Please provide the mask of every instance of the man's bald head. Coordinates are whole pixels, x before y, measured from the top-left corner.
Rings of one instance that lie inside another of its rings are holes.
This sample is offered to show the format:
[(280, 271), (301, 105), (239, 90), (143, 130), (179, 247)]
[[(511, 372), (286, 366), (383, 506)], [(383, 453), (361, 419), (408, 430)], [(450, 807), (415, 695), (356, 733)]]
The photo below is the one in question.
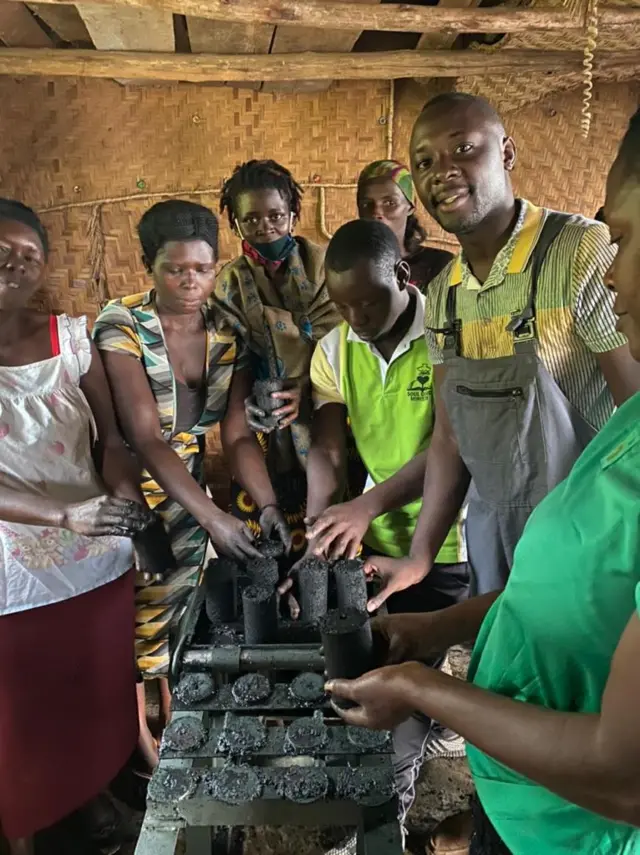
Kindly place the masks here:
[(457, 92), (437, 94), (422, 107), (421, 116), (450, 113), (455, 110), (463, 109), (484, 122), (494, 126), (505, 136), (504, 124), (497, 110), (484, 98), (467, 93)]
[(445, 230), (459, 236), (471, 234), (491, 220), (497, 212), (511, 210), (515, 204), (509, 175), (515, 163), (515, 143), (506, 134), (502, 120), (496, 110), (484, 99), (470, 94), (453, 92), (440, 94), (425, 105), (414, 126), (411, 141), (411, 168), (418, 195), (429, 212)]

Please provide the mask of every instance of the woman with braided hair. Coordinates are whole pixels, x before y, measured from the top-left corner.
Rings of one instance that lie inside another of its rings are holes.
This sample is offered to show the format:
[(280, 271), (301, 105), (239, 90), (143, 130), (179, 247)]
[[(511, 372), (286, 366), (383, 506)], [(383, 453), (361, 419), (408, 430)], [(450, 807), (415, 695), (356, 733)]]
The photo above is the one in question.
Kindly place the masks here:
[(424, 245), (428, 235), (415, 214), (415, 190), (410, 171), (405, 165), (395, 160), (381, 160), (370, 164), (362, 170), (358, 180), (357, 197), (359, 219), (372, 219), (385, 223), (394, 233), (398, 241), (403, 259), (409, 266), (412, 284), (424, 294), (429, 283), (454, 258), (449, 252)]
[(172, 200), (158, 203), (145, 213), (138, 226), (144, 265), (154, 281), (150, 291), (118, 299), (107, 305), (98, 318), (93, 334), (104, 361), (123, 434), (143, 466), (142, 489), (150, 507), (160, 514), (168, 531), (177, 566), (161, 585), (147, 585), (138, 591), (138, 665), (148, 677), (165, 673), (168, 663), (168, 625), (198, 579), (208, 539), (218, 551), (241, 560), (259, 557), (250, 528), (212, 503), (204, 481), (204, 435), (213, 426), (220, 423), (224, 453), (243, 484), (264, 506), (263, 528), (276, 532), (289, 547), (289, 530), (277, 507), (261, 448), (246, 424), (243, 401), (251, 393), (246, 351), (241, 339), (221, 325), (221, 316), (211, 302), (218, 251), (218, 222), (211, 210), (188, 201)]
[[(278, 421), (278, 431), (265, 424), (265, 414), (251, 398), (247, 403), (248, 425), (258, 433), (266, 452), (269, 432), (269, 467), (279, 501), (289, 523), (294, 525), (292, 554), (297, 558), (307, 548), (303, 525), (306, 484), (304, 474), (310, 441), (310, 419), (311, 415), (309, 373), (311, 357), (316, 343), (341, 320), (329, 297), (324, 282), (324, 249), (292, 233), (300, 217), (302, 189), (287, 169), (272, 160), (251, 160), (238, 166), (224, 184), (221, 196), (221, 211), (227, 213), (231, 227), (242, 242), (242, 254), (223, 268), (217, 280), (216, 295), (230, 323), (249, 350), (254, 379), (281, 379), (285, 388), (271, 395), (283, 405), (272, 414)], [(260, 524), (261, 497), (243, 489), (233, 468), (232, 512), (244, 519), (257, 531)], [(286, 455), (292, 444), (290, 459)]]

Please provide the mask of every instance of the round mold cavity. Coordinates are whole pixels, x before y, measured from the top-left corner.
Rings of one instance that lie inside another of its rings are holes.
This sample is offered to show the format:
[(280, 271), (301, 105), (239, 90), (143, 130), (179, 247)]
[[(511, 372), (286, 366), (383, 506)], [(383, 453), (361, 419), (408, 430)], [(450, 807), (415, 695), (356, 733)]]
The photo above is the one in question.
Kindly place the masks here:
[(216, 688), (214, 680), (210, 675), (202, 673), (192, 673), (183, 676), (173, 692), (174, 696), (181, 704), (188, 705), (202, 702), (211, 698), (215, 694)]
[(284, 797), (298, 804), (309, 804), (320, 800), (326, 797), (329, 789), (329, 778), (324, 770), (316, 767), (291, 767), (287, 772), (284, 788)]
[(267, 738), (267, 733), (265, 725), (259, 718), (251, 716), (237, 716), (226, 713), (223, 730), (218, 741), (218, 748), (221, 752), (234, 756), (242, 756), (257, 752), (265, 745)]
[(208, 774), (205, 783), (205, 789), (209, 795), (222, 802), (231, 805), (238, 805), (253, 801), (262, 795), (262, 785), (256, 772), (249, 765), (230, 766)]
[(182, 800), (191, 796), (195, 792), (199, 779), (198, 773), (192, 770), (159, 768), (154, 773), (149, 784), (147, 794), (149, 800), (159, 802), (173, 802)]
[(319, 703), (324, 699), (325, 695), (324, 687), (325, 681), (323, 676), (312, 672), (304, 672), (297, 675), (292, 681), (289, 688), (290, 695), (294, 701), (304, 706)]
[(163, 740), (163, 745), (168, 749), (172, 751), (183, 752), (190, 752), (196, 750), (204, 744), (207, 738), (205, 730), (199, 718), (192, 716), (185, 716), (173, 720), (164, 731)]
[(265, 702), (270, 696), (272, 691), (272, 687), (268, 678), (262, 674), (254, 673), (249, 673), (238, 678), (234, 683), (232, 689), (232, 695), (235, 702), (241, 706), (249, 706)]

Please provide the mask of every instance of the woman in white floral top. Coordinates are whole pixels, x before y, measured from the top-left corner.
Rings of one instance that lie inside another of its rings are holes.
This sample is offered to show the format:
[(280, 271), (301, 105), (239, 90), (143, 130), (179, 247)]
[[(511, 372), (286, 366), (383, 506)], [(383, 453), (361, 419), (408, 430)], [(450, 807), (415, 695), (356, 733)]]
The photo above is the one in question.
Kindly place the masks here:
[(86, 319), (46, 315), (24, 308), (43, 282), (48, 248), (46, 232), (34, 212), (19, 203), (0, 198), (0, 651), (0, 834), (7, 838), (12, 855), (32, 853), (32, 835), (88, 803), (112, 780), (134, 750), (138, 736), (134, 656), (133, 546), (130, 538), (148, 527), (153, 517), (142, 501), (137, 475), (117, 431), (103, 366), (87, 335)]

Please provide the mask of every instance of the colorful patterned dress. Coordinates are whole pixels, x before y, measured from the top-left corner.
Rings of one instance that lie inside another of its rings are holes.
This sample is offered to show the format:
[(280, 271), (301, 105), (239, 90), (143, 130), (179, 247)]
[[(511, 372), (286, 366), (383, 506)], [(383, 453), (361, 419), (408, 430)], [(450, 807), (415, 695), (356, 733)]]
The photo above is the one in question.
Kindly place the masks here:
[[(194, 417), (193, 425), (181, 424), (180, 384), (176, 380), (170, 363), (160, 320), (155, 305), (154, 290), (126, 297), (108, 304), (97, 319), (93, 334), (97, 347), (102, 351), (125, 353), (140, 361), (147, 375), (157, 406), (163, 437), (180, 458), (199, 485), (204, 489), (204, 434), (222, 420), (226, 411), (229, 389), (234, 371), (247, 365), (243, 347), (231, 332), (218, 329), (212, 308), (203, 309), (208, 343), (205, 373), (207, 380), (201, 407), (193, 408), (193, 401), (188, 408)], [(138, 664), (143, 674), (153, 675), (165, 672), (168, 662), (168, 625), (177, 610), (182, 608), (190, 589), (197, 583), (209, 537), (187, 510), (167, 495), (148, 471), (142, 473), (142, 489), (150, 507), (160, 513), (170, 537), (178, 568), (160, 584), (146, 585), (138, 578), (137, 646)]]

